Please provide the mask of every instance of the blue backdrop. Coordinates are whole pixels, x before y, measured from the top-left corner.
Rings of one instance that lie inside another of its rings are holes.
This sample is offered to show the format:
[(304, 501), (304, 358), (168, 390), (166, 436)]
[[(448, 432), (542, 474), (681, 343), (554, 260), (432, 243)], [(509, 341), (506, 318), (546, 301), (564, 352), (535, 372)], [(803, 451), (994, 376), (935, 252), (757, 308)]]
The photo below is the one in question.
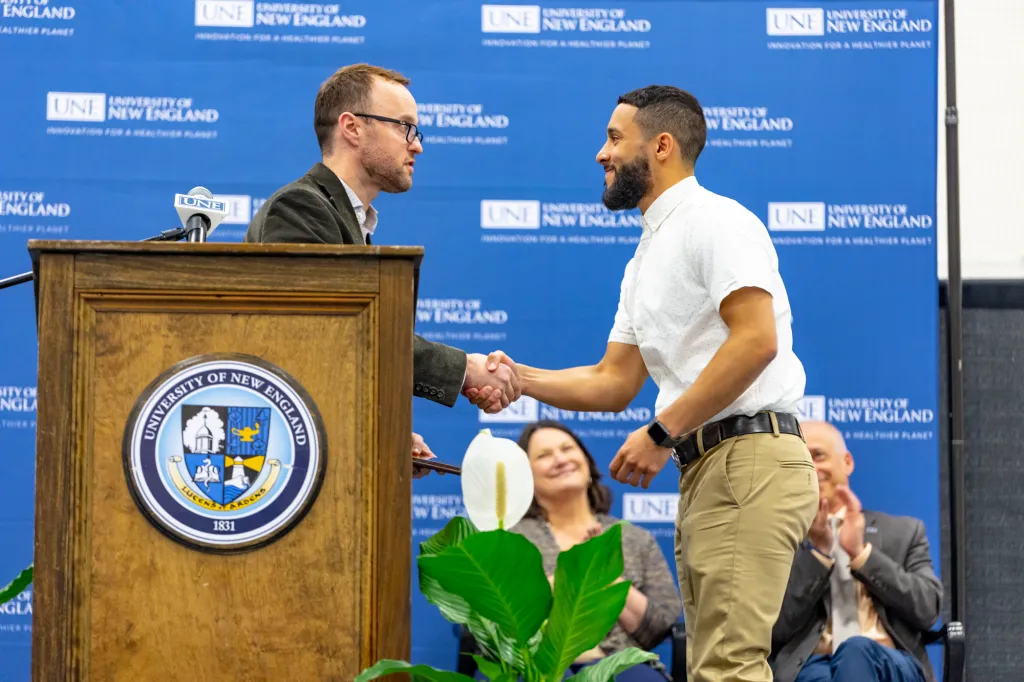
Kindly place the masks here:
[[(829, 419), (843, 430), (857, 463), (852, 484), (866, 506), (923, 518), (939, 566), (936, 246), (937, 7), (935, 1), (855, 2), (672, 1), (486, 5), (461, 1), (363, 0), (334, 4), (263, 3), (250, 0), (179, 0), (157, 3), (122, 0), (0, 0), (0, 131), (0, 276), (28, 270), (27, 238), (138, 239), (176, 225), (172, 196), (200, 184), (230, 199), (233, 213), (213, 239), (238, 240), (261, 201), (319, 160), (312, 125), (312, 102), (320, 82), (344, 63), (367, 61), (399, 69), (411, 78), (426, 139), (412, 192), (380, 198), (377, 243), (426, 246), (417, 316), (419, 333), (471, 351), (502, 349), (525, 363), (554, 368), (599, 359), (613, 319), (622, 271), (640, 236), (638, 215), (609, 214), (600, 204), (602, 171), (594, 160), (618, 94), (649, 83), (675, 84), (696, 94), (706, 109), (710, 137), (696, 173), (702, 185), (743, 202), (771, 229), (795, 313), (795, 345), (809, 375), (804, 416)], [(32, 561), (33, 532), (36, 338), (31, 287), (0, 291), (0, 461), (6, 483), (0, 501), (0, 586)], [(454, 410), (415, 400), (415, 427), (443, 459), (457, 462), (479, 427), (514, 439), (528, 419), (553, 416), (576, 428), (605, 469), (626, 435), (650, 419), (656, 391), (649, 383), (627, 411), (619, 414), (564, 413), (526, 399), (490, 420), (462, 400)], [(651, 529), (671, 560), (676, 478), (669, 469), (646, 491), (615, 485), (614, 513)], [(5, 681), (29, 679), (32, 589), (0, 609), (0, 670)], [(458, 478), (432, 476), (414, 483), (414, 545), (462, 510)], [(456, 641), (439, 613), (419, 597), (414, 578), (413, 660), (454, 666)]]

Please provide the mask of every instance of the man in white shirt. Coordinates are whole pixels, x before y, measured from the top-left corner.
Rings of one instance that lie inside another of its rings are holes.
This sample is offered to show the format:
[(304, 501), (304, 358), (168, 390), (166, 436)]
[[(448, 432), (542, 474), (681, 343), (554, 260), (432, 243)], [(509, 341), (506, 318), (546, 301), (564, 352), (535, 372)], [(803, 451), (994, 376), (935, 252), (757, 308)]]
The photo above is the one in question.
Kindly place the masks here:
[[(610, 119), (606, 142), (596, 157), (606, 171), (603, 201), (610, 210), (640, 209), (643, 215), (641, 241), (625, 269), (618, 307), (604, 357), (595, 365), (559, 370), (544, 370), (518, 364), (522, 392), (550, 405), (577, 411), (624, 410), (650, 375), (659, 388), (654, 421), (630, 435), (610, 465), (614, 479), (645, 488), (671, 457), (680, 469), (680, 500), (676, 525), (676, 557), (688, 637), (687, 660), (690, 682), (766, 682), (773, 678), (768, 664), (772, 627), (779, 613), (793, 558), (815, 515), (819, 496), (814, 466), (795, 417), (796, 403), (804, 392), (805, 371), (792, 349), (791, 310), (773, 245), (761, 220), (737, 203), (701, 187), (693, 169), (707, 137), (703, 111), (694, 96), (671, 86), (648, 86), (622, 96)], [(471, 391), (470, 401), (485, 400), (489, 393)]]

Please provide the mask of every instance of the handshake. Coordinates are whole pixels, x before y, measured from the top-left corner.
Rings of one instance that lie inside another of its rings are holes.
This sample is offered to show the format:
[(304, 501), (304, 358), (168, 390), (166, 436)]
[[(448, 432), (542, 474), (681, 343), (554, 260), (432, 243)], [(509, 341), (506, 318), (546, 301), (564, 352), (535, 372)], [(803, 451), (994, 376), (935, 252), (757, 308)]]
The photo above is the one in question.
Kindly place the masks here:
[(479, 354), (467, 354), (467, 362), (466, 375), (461, 392), (470, 403), (477, 406), (486, 413), (491, 414), (497, 413), (519, 399), (522, 395), (520, 377), (515, 363), (501, 351), (495, 351), (486, 356)]
[[(478, 406), (486, 413), (495, 414), (520, 398), (522, 394), (520, 380), (515, 363), (501, 351), (495, 351), (486, 356), (479, 354), (467, 354), (467, 363), (465, 377), (461, 392), (471, 404)], [(412, 459), (432, 459), (436, 457), (419, 434), (412, 433)], [(421, 478), (429, 474), (431, 470), (413, 465), (413, 479)]]

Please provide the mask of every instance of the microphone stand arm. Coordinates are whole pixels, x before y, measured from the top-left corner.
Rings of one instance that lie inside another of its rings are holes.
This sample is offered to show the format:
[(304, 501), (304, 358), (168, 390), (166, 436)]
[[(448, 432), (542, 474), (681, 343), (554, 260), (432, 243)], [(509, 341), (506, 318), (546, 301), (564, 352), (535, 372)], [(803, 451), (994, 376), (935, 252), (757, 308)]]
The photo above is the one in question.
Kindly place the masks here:
[(15, 285), (32, 281), (33, 277), (33, 273), (31, 271), (22, 274), (5, 278), (0, 280), (0, 289), (11, 287)]
[[(163, 231), (156, 235), (140, 240), (145, 242), (152, 241), (178, 241), (185, 237), (189, 231), (183, 227), (179, 227)], [(0, 290), (20, 284), (29, 282), (33, 280), (33, 274), (32, 271), (5, 278), (0, 280)]]

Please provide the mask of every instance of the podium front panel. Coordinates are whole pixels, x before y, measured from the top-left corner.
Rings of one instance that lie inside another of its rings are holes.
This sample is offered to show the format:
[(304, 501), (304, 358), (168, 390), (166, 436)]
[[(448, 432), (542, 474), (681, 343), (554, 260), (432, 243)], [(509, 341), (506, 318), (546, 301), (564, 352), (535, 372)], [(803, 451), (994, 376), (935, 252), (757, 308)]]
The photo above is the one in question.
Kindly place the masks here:
[[(316, 286), (302, 286), (302, 259), (280, 257), (273, 267), (247, 269), (245, 258), (202, 258), (202, 278), (179, 277), (180, 288), (168, 288), (164, 273), (192, 273), (183, 257), (135, 254), (124, 258), (87, 254), (45, 254), (40, 262), (40, 423), (53, 418), (56, 429), (40, 429), (38, 471), (40, 501), (52, 483), (67, 487), (62, 502), (37, 505), (37, 644), (33, 668), (35, 679), (139, 680), (148, 679), (349, 679), (381, 657), (408, 657), (411, 383), (414, 266), (410, 260), (337, 260), (332, 274), (319, 259)], [(280, 287), (278, 268), (286, 268), (293, 280)]]

